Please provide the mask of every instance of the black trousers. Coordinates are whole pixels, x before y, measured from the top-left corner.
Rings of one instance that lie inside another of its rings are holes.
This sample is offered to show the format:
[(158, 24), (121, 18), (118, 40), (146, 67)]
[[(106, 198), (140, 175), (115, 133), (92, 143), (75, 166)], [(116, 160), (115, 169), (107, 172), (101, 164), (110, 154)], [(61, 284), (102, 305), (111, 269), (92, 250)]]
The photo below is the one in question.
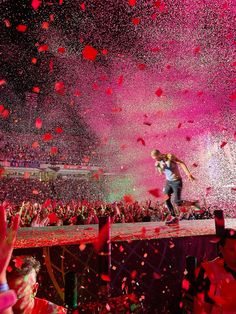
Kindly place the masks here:
[(171, 201), (171, 195), (174, 194), (174, 203), (179, 206), (180, 205), (181, 205), (183, 201), (181, 199), (182, 185), (183, 187), (182, 180), (183, 179), (178, 179), (180, 180), (172, 181), (168, 181), (167, 179), (166, 184), (163, 192), (169, 196), (169, 198), (166, 202), (167, 207), (169, 210), (172, 216), (176, 216), (173, 205)]

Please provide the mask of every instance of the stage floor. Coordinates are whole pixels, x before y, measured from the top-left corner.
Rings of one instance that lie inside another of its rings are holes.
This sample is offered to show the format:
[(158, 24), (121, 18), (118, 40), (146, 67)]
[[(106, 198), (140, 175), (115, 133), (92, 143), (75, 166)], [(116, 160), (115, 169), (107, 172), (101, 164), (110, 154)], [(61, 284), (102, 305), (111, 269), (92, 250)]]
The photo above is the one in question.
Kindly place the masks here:
[[(178, 225), (170, 226), (166, 226), (164, 222), (124, 223), (126, 224), (113, 224), (111, 228), (111, 236), (112, 242), (142, 240), (165, 238), (170, 238), (194, 236), (215, 235), (215, 223), (213, 218), (208, 220), (194, 220), (188, 221), (186, 220), (180, 221)], [(26, 248), (50, 246), (93, 243), (98, 234), (98, 225), (78, 225), (74, 226), (51, 227), (31, 228), (19, 228), (17, 239), (15, 244), (15, 248)], [(236, 219), (225, 219), (225, 227), (236, 229)]]

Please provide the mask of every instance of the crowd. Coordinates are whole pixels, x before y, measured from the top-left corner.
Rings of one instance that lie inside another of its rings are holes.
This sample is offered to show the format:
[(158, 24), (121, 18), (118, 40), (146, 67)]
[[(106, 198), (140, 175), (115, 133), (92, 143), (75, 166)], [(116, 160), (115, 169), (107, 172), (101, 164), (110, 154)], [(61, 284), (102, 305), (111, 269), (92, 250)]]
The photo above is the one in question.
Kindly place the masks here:
[[(165, 221), (169, 215), (167, 209), (164, 205), (157, 202), (145, 201), (147, 202), (139, 202), (137, 201), (130, 203), (123, 201), (109, 203), (102, 201), (89, 202), (85, 200), (72, 200), (69, 202), (65, 203), (51, 199), (48, 199), (42, 203), (35, 203), (28, 201), (24, 202), (20, 205), (22, 212), (20, 224), (21, 227), (34, 227), (53, 226), (91, 224), (97, 224), (100, 216), (106, 215), (111, 217), (111, 223), (129, 223), (140, 222), (161, 221)], [(180, 219), (208, 219), (214, 217), (209, 209), (202, 209), (200, 210), (192, 208), (187, 210), (183, 208), (183, 210), (179, 214)], [(12, 218), (19, 209), (20, 208), (13, 203), (4, 201), (2, 205), (6, 206), (7, 214), (7, 220), (10, 225)]]

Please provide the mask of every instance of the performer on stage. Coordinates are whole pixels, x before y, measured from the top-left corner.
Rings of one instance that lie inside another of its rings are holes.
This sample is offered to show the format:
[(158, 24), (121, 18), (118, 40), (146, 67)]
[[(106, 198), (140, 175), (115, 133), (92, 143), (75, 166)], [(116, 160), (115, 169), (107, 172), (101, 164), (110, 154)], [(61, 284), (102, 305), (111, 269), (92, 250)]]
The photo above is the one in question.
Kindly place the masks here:
[(182, 186), (182, 180), (180, 172), (178, 166), (180, 165), (184, 171), (190, 181), (194, 181), (196, 179), (192, 175), (184, 162), (180, 160), (172, 154), (163, 154), (158, 150), (156, 149), (151, 152), (151, 157), (156, 160), (155, 165), (156, 168), (160, 174), (164, 174), (166, 178), (166, 183), (164, 189), (164, 193), (169, 197), (166, 201), (167, 208), (168, 208), (172, 217), (169, 221), (166, 221), (166, 224), (170, 224), (179, 222), (174, 209), (171, 200), (171, 195), (174, 194), (174, 203), (178, 206), (183, 206), (181, 205), (187, 206), (196, 205), (196, 202), (183, 201), (181, 198)]

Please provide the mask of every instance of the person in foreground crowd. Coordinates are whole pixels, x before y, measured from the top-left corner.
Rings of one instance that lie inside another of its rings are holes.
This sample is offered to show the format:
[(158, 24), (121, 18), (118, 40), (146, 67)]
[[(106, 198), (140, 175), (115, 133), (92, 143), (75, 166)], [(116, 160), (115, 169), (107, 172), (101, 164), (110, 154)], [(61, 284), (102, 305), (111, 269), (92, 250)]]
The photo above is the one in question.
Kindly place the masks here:
[(164, 174), (166, 178), (166, 183), (164, 189), (164, 193), (167, 197), (166, 202), (167, 207), (171, 215), (171, 219), (165, 222), (168, 224), (177, 223), (178, 221), (173, 205), (171, 201), (171, 195), (174, 194), (174, 201), (177, 206), (186, 205), (184, 206), (196, 205), (196, 202), (190, 202), (181, 200), (182, 185), (182, 178), (178, 166), (182, 166), (181, 167), (191, 182), (195, 180), (195, 179), (183, 161), (180, 160), (175, 156), (171, 154), (163, 154), (158, 150), (156, 149), (151, 151), (151, 156), (155, 161), (156, 159), (155, 166), (160, 174)]
[(196, 288), (196, 295), (194, 299), (194, 314), (236, 314), (236, 231), (232, 229), (225, 229), (218, 243), (219, 257), (213, 260), (202, 263), (197, 276), (195, 290)]
[(18, 213), (13, 217), (12, 224), (9, 230), (7, 230), (6, 209), (5, 203), (0, 206), (0, 314), (12, 314), (12, 305), (14, 305), (16, 301), (16, 295), (14, 290), (10, 290), (7, 281), (6, 273), (12, 253), (20, 220), (20, 213)]
[(37, 275), (40, 269), (40, 264), (34, 257), (30, 256), (16, 256), (18, 257), (13, 257), (9, 265), (9, 270), (7, 273), (7, 277), (8, 283), (10, 288), (15, 290), (17, 297), (17, 301), (13, 307), (14, 314), (60, 314), (67, 313), (66, 309), (62, 307), (43, 299), (36, 298), (38, 288)]

